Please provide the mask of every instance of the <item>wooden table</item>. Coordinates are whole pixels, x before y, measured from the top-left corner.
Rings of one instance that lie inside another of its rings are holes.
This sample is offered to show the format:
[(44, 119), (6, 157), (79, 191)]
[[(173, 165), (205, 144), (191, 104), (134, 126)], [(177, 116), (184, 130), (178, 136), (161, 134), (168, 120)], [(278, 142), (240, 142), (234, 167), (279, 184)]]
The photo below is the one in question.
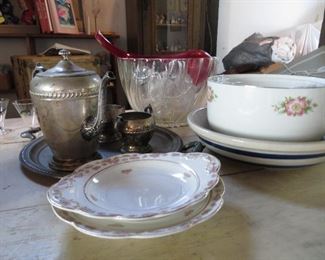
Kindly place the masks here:
[[(238, 259), (243, 260), (250, 259), (325, 259), (325, 164), (305, 168), (291, 169), (269, 169), (236, 161), (218, 156), (222, 163), (222, 173), (226, 188), (224, 205), (220, 212), (211, 219), (185, 232), (161, 238), (149, 239), (138, 239), (110, 240), (90, 237), (75, 230), (55, 217), (45, 196), (48, 187), (56, 181), (22, 169), (18, 159), (19, 152), (26, 143), (19, 142), (10, 144), (0, 144), (0, 259), (138, 259)], [(187, 142), (196, 138), (188, 127), (173, 129)], [(19, 119), (9, 119), (6, 126), (16, 126), (21, 123)]]

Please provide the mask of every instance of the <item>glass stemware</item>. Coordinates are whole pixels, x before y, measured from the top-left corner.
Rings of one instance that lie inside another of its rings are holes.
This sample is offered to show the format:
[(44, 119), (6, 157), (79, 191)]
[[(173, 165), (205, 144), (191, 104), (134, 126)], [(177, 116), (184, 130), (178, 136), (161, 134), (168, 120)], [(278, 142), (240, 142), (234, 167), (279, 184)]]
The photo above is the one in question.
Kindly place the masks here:
[(4, 121), (5, 123), (5, 118), (9, 102), (9, 99), (5, 98), (0, 98), (0, 136), (6, 135), (6, 134), (11, 131), (9, 129), (5, 129), (5, 126)]
[(100, 1), (98, 0), (93, 0), (92, 3), (92, 5), (91, 10), (94, 17), (95, 28), (95, 32), (99, 31), (98, 30), (97, 23), (97, 19), (98, 15), (100, 12), (101, 11), (100, 6)]
[(25, 126), (29, 128), (27, 131), (24, 131), (19, 135), (23, 138), (35, 139), (36, 137), (34, 134), (40, 131), (39, 123), (37, 118), (36, 111), (31, 99), (24, 99), (20, 100), (15, 100), (13, 103), (14, 106), (22, 119), (23, 119)]
[(39, 125), (36, 114), (36, 111), (31, 99), (24, 99), (20, 100), (15, 100), (13, 103), (14, 106), (19, 114), (23, 120), (25, 125), (31, 129), (34, 129), (39, 127)]

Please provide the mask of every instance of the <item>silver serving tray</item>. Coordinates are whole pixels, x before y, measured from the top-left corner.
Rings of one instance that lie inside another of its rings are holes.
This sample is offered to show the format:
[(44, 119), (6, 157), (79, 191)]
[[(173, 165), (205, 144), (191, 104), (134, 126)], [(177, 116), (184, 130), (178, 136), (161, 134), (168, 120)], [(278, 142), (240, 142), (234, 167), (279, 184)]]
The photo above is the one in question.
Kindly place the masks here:
[[(52, 152), (43, 137), (39, 137), (26, 145), (20, 152), (19, 159), (23, 167), (30, 171), (41, 175), (59, 179), (69, 174), (69, 172), (57, 171), (54, 170), (49, 167), (49, 163), (52, 158)], [(167, 129), (159, 127), (156, 127), (152, 138), (149, 144), (151, 145), (153, 153), (180, 152), (183, 147), (183, 143), (180, 137), (175, 133)], [(105, 158), (116, 155), (121, 153), (119, 150), (120, 146), (120, 142), (115, 142), (110, 144), (100, 145), (98, 152), (101, 157)]]

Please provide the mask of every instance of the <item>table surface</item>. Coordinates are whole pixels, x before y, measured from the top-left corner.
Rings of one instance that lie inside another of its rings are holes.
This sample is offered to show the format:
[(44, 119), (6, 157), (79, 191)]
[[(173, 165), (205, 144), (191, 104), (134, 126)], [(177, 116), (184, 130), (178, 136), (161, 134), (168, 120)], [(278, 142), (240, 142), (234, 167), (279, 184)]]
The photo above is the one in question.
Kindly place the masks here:
[[(46, 190), (57, 181), (27, 171), (20, 166), (18, 156), (26, 141), (0, 145), (0, 259), (141, 259), (264, 259), (325, 259), (325, 163), (305, 168), (287, 169), (270, 169), (229, 159), (216, 155), (222, 162), (221, 174), (225, 184), (224, 206), (213, 218), (184, 232), (166, 237), (150, 239), (134, 239), (112, 240), (96, 238), (82, 234), (69, 225), (61, 221), (54, 215), (46, 198)], [(195, 134), (187, 127), (172, 129), (182, 137), (185, 143), (196, 139)], [(8, 127), (15, 127), (21, 123), (20, 119), (10, 119), (5, 122)]]

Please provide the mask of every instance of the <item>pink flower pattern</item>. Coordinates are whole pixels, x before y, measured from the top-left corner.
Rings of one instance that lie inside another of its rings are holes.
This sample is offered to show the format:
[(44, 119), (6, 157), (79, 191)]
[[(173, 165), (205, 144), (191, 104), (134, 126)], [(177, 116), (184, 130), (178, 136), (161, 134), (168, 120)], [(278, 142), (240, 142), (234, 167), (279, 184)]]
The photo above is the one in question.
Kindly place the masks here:
[(66, 21), (68, 21), (69, 17), (69, 11), (66, 7), (62, 6), (58, 6), (57, 9), (58, 16), (62, 19)]
[(216, 95), (211, 87), (208, 87), (207, 94), (207, 101), (210, 102), (211, 102), (218, 97), (217, 94)]
[(313, 108), (318, 107), (317, 103), (313, 103), (311, 99), (307, 99), (307, 97), (303, 97), (299, 96), (297, 98), (287, 97), (285, 97), (285, 100), (278, 105), (274, 105), (274, 111), (275, 111), (281, 114), (285, 114), (289, 116), (303, 116), (303, 115), (308, 113), (309, 112), (313, 112)]

